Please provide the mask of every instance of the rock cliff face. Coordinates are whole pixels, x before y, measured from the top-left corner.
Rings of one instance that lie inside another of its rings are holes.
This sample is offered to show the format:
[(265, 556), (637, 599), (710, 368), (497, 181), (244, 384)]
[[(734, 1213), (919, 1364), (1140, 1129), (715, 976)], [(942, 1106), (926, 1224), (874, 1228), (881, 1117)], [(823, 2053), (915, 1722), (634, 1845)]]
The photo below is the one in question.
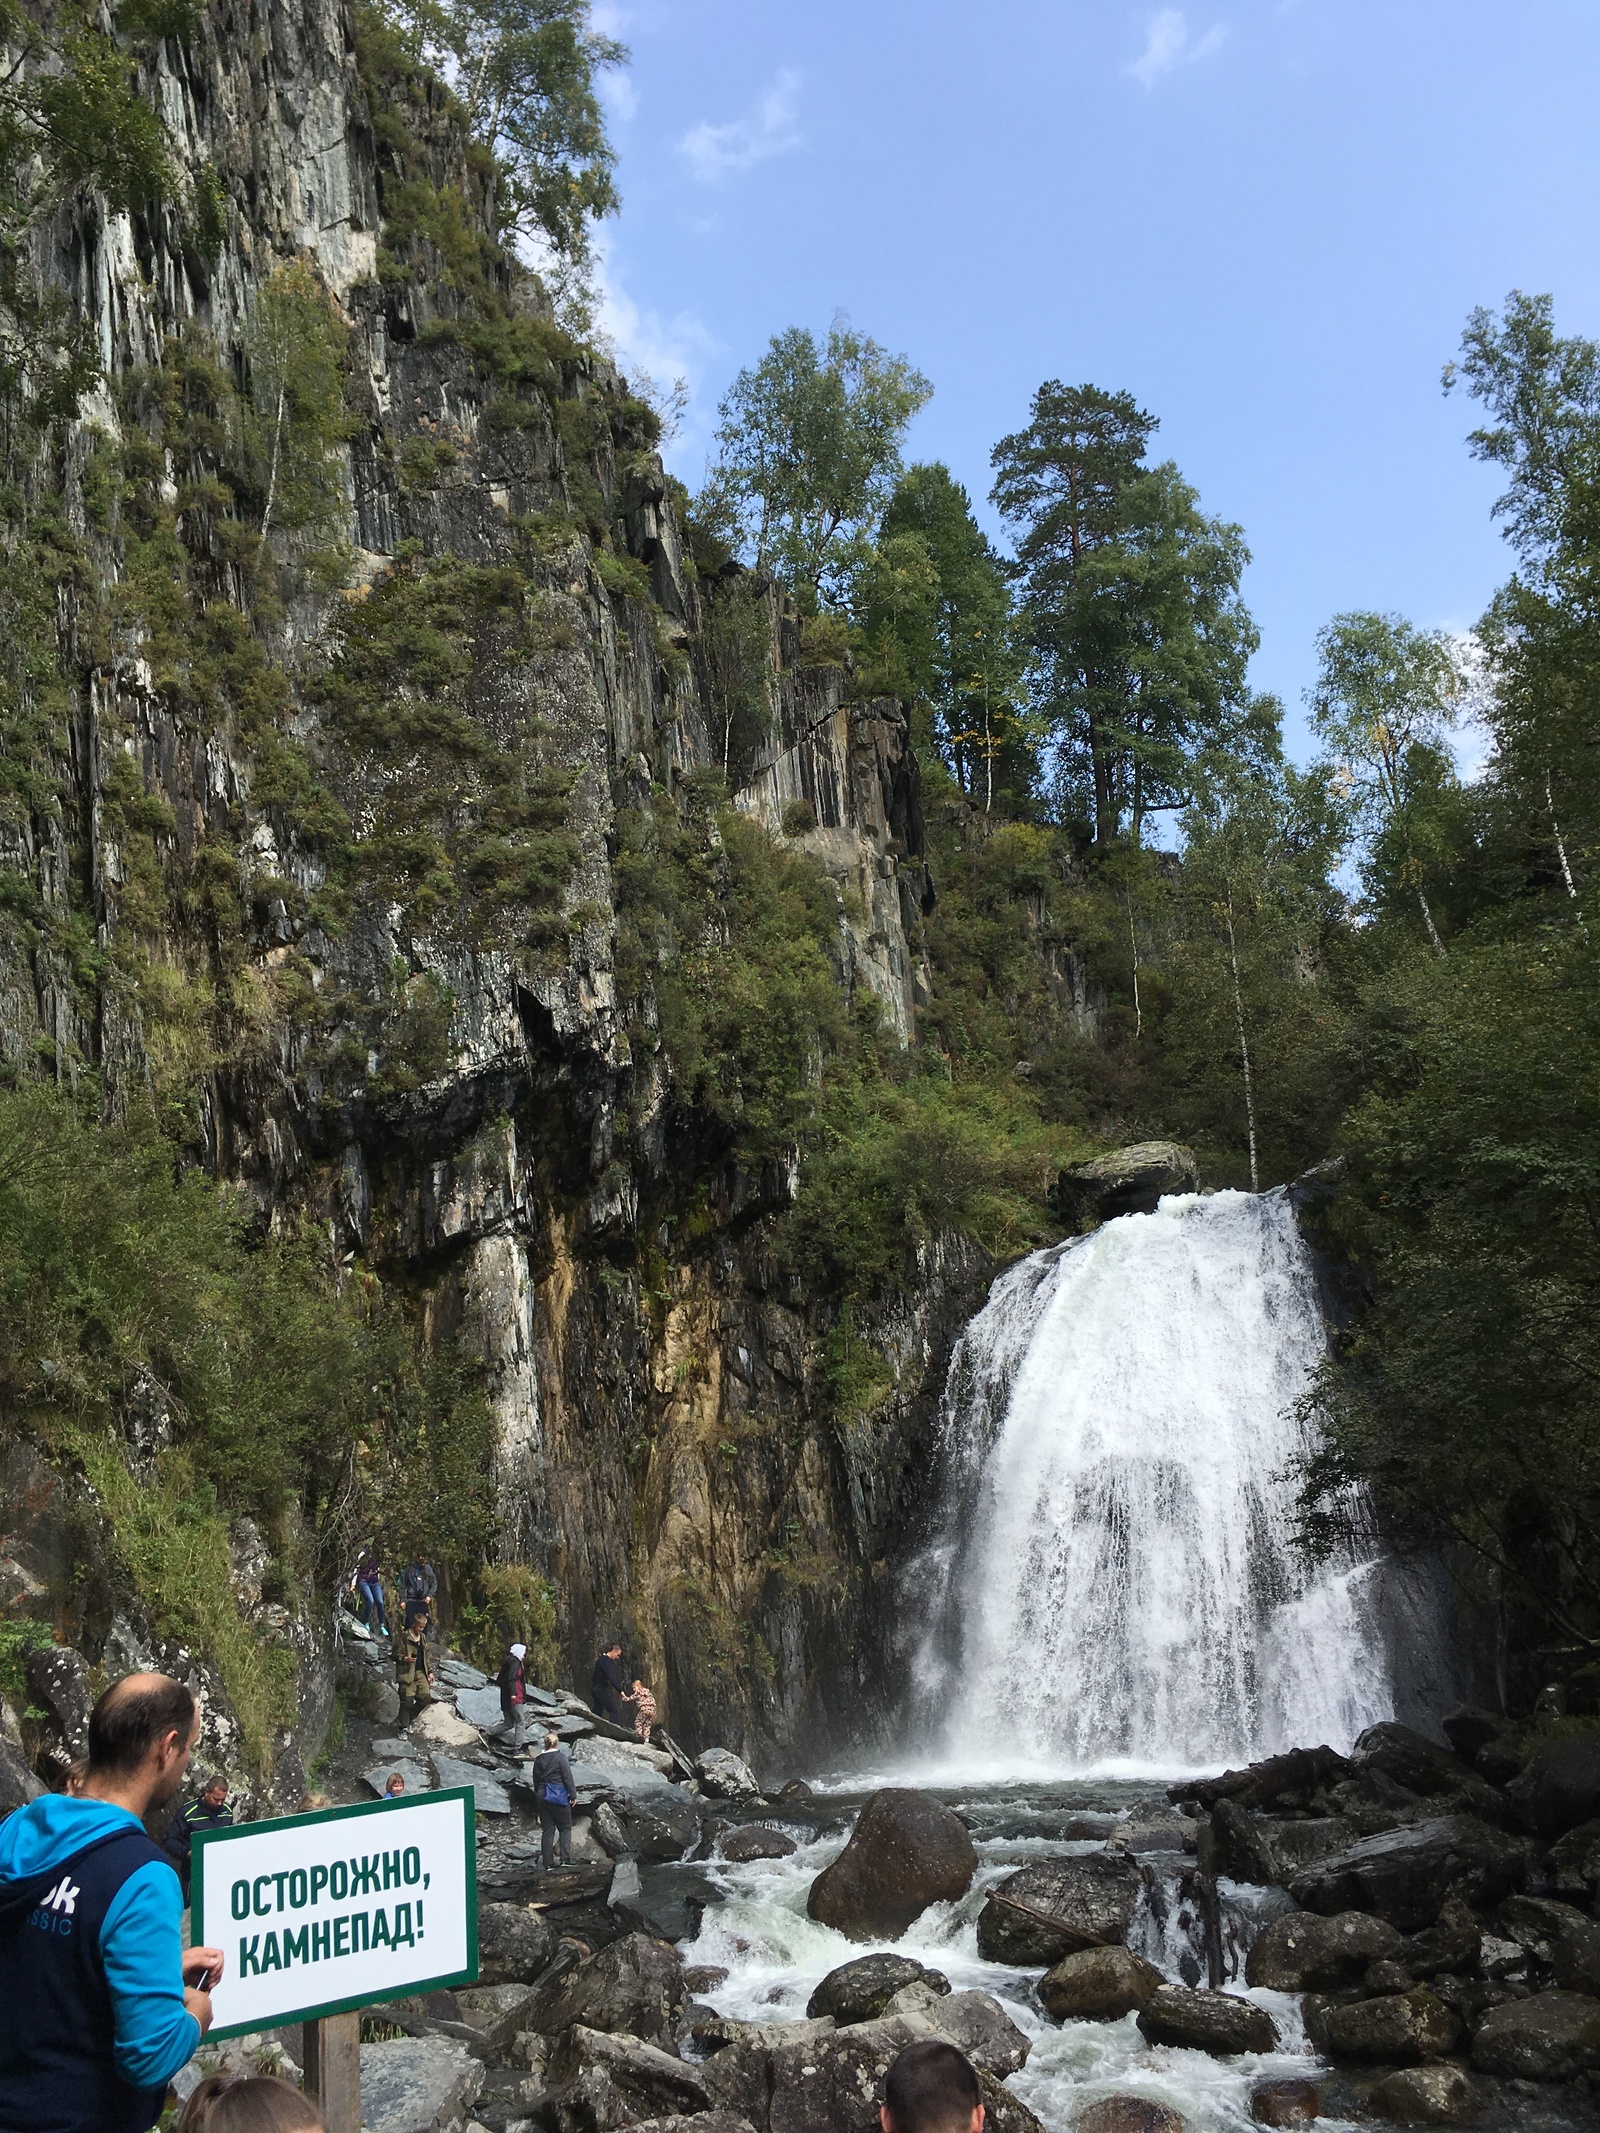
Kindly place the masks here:
[[(603, 1626), (624, 1626), (665, 1691), (662, 1716), (688, 1740), (716, 1737), (774, 1764), (802, 1740), (808, 1761), (871, 1706), (874, 1592), (950, 1343), (989, 1272), (972, 1247), (929, 1247), (916, 1280), (856, 1332), (894, 1366), (896, 1386), (868, 1423), (836, 1427), (823, 1345), (836, 1313), (781, 1265), (770, 1233), (796, 1189), (792, 1165), (726, 1160), (675, 1102), (656, 1044), (652, 990), (618, 974), (618, 858), (630, 828), (677, 813), (729, 745), (706, 662), (706, 601), (640, 407), (604, 361), (564, 341), (538, 289), (485, 241), (488, 176), (436, 87), (377, 50), (340, 0), (212, 0), (191, 37), (155, 44), (143, 72), (182, 167), (176, 204), (130, 217), (86, 196), (59, 212), (40, 244), (40, 270), (94, 326), (105, 377), (49, 468), (104, 604), (130, 576), (128, 541), (96, 505), (96, 454), (134, 437), (138, 407), (164, 392), (150, 491), (208, 596), (192, 613), (242, 615), (244, 570), (201, 488), (193, 363), (204, 353), (213, 397), (241, 387), (251, 311), (286, 262), (304, 263), (338, 305), (349, 415), (338, 454), (340, 572), (318, 576), (307, 533), (268, 535), (286, 593), (207, 669), (142, 617), (108, 633), (65, 603), (57, 624), (68, 695), (46, 789), (9, 830), (0, 860), (39, 915), (0, 934), (0, 1054), (13, 1070), (96, 1077), (110, 1115), (147, 1090), (198, 1089), (198, 1158), (251, 1190), (267, 1223), (319, 1224), (338, 1251), (405, 1291), (431, 1342), (460, 1342), (487, 1372), (503, 1553), (549, 1572), (575, 1678)], [(454, 684), (479, 792), (512, 756), (561, 803), (560, 857), (537, 925), (502, 918), (488, 900), (427, 898), (399, 858), (393, 890), (332, 905), (339, 884), (313, 809), (284, 799), (301, 772), (339, 800), (361, 840), (401, 816), (417, 760), (350, 737), (324, 685), (332, 648), (433, 594), (441, 559), (499, 580)], [(771, 601), (754, 739), (732, 766), (736, 808), (820, 859), (839, 891), (836, 969), (904, 1042), (926, 988), (919, 927), (929, 902), (915, 763), (897, 704), (847, 702), (843, 670), (803, 665), (797, 628)], [(19, 1453), (4, 1516), (16, 1578), (66, 1593), (86, 1545)], [(314, 1630), (301, 1635), (308, 1756), (327, 1711)], [(221, 236), (207, 250), (193, 235), (200, 188), (221, 202)], [(264, 730), (247, 712), (266, 669), (285, 685)], [(95, 952), (65, 951), (74, 924)]]

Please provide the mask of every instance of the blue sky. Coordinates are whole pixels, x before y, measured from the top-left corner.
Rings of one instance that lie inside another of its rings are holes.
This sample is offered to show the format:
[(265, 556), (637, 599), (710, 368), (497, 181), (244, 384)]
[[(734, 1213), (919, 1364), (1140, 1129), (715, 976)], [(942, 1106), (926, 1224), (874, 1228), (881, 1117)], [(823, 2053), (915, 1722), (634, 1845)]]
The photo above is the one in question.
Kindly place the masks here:
[(774, 333), (795, 322), (823, 331), (836, 312), (920, 365), (937, 389), (910, 437), (911, 457), (944, 459), (982, 504), (992, 441), (1025, 421), (1029, 394), (1047, 376), (1131, 390), (1162, 421), (1155, 450), (1176, 460), (1210, 510), (1242, 523), (1254, 555), (1245, 590), (1263, 634), (1254, 679), (1285, 697), (1296, 753), (1300, 695), (1313, 674), (1315, 630), (1341, 607), (1395, 607), (1426, 626), (1470, 625), (1509, 566), (1488, 511), (1498, 485), (1465, 451), (1472, 404), (1439, 388), (1468, 311), (1516, 288), (1553, 293), (1562, 331), (1600, 335), (1600, 0), (1202, 0), (1180, 9), (1102, 0), (853, 0), (610, 0), (597, 17), (632, 46), (633, 65), (608, 91), (625, 208), (607, 233), (607, 322), (624, 360), (693, 389), (672, 464), (692, 488), (701, 479), (717, 398)]

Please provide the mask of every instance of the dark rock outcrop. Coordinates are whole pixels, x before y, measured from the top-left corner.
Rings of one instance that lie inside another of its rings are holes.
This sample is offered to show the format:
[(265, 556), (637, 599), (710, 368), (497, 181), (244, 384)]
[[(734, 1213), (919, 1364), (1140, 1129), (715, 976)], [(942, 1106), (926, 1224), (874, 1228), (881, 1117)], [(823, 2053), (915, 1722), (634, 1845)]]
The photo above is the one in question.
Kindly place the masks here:
[(870, 1797), (842, 1854), (813, 1881), (806, 1904), (809, 1916), (855, 1939), (896, 1938), (934, 1902), (958, 1900), (970, 1886), (978, 1862), (969, 1833), (956, 1815), (932, 1796), (907, 1789), (887, 1788)]
[(1600, 2000), (1557, 1989), (1490, 2008), (1476, 2030), (1472, 2044), (1473, 2064), (1485, 2073), (1539, 2081), (1567, 2081), (1600, 2068)]
[(1357, 1983), (1372, 1963), (1395, 1954), (1404, 1944), (1401, 1933), (1385, 1921), (1356, 1910), (1328, 1916), (1301, 1911), (1274, 1918), (1259, 1932), (1246, 1957), (1245, 1978), (1251, 1986), (1284, 1991), (1335, 1990)]
[(921, 1985), (942, 1996), (950, 1993), (949, 1981), (940, 1973), (906, 1957), (883, 1953), (861, 1957), (830, 1972), (812, 1993), (806, 2008), (808, 2018), (832, 2017), (841, 2026), (881, 2018), (894, 1997), (908, 1985)]
[(1302, 1907), (1328, 1915), (1350, 1910), (1369, 1911), (1408, 1933), (1433, 1924), (1448, 1896), (1461, 1895), (1474, 1904), (1491, 1904), (1521, 1885), (1527, 1873), (1527, 1850), (1518, 1840), (1468, 1815), (1429, 1819), (1365, 1839), (1309, 1869), (1291, 1884), (1291, 1892)]
[(1100, 1947), (1074, 1951), (1052, 1967), (1035, 1988), (1042, 2008), (1056, 2021), (1118, 2019), (1141, 2008), (1165, 1982), (1161, 1972), (1142, 1957), (1122, 1947)]
[(1366, 1832), (1345, 1817), (1277, 1818), (1247, 1812), (1232, 1798), (1222, 1798), (1212, 1812), (1212, 1824), (1217, 1834), (1219, 1866), (1231, 1878), (1259, 1885), (1285, 1886), (1317, 1862), (1348, 1846)]
[(1312, 1994), (1305, 2003), (1306, 2031), (1318, 2048), (1337, 2060), (1359, 2064), (1409, 2065), (1444, 2056), (1461, 2041), (1461, 2023), (1451, 2008), (1428, 1987), (1418, 1985), (1403, 1993), (1390, 1993), (1341, 2005)]
[(795, 1840), (779, 1830), (760, 1824), (749, 1824), (727, 1832), (719, 1841), (718, 1848), (722, 1857), (733, 1863), (748, 1863), (756, 1860), (782, 1858), (792, 1855), (797, 1849)]
[(560, 2133), (615, 2133), (615, 2129), (660, 2116), (697, 2115), (713, 2107), (703, 2070), (633, 2036), (613, 2035), (577, 2025), (565, 2030), (545, 2068), (545, 2114)]
[(1076, 2122), (1076, 2133), (1184, 2133), (1185, 2121), (1181, 2113), (1169, 2106), (1145, 2097), (1119, 2094), (1097, 2100), (1081, 2113)]
[(1252, 2091), (1250, 2099), (1250, 2116), (1255, 2123), (1276, 2128), (1312, 2124), (1322, 2115), (1321, 2098), (1315, 2084), (1304, 2079), (1284, 2078), (1259, 2083)]
[(1557, 1838), (1600, 1816), (1600, 1729), (1593, 1733), (1549, 1741), (1536, 1751), (1521, 1774), (1506, 1787), (1506, 1798), (1512, 1802), (1526, 1829), (1543, 1838)]
[(687, 2002), (682, 1961), (676, 1949), (642, 1934), (629, 1934), (585, 1959), (557, 1979), (540, 1986), (522, 2009), (522, 2027), (534, 2032), (555, 2036), (576, 2023), (591, 2031), (630, 2036), (671, 2051), (680, 2032)]
[[(897, 2053), (921, 2037), (947, 2034), (942, 2019), (925, 2016), (858, 2023), (796, 2042), (782, 2041), (781, 2028), (769, 2033), (771, 2041), (735, 2044), (716, 2053), (698, 2070), (717, 2106), (747, 2116), (759, 2133), (876, 2133), (884, 2076)], [(1000, 2084), (1004, 2073), (1014, 2069), (1018, 2047), (1026, 2057), (1026, 2041), (992, 2001), (993, 2015), (984, 2022), (988, 2046), (976, 2023), (959, 2024), (960, 2032), (949, 2035), (978, 2065), (986, 2108), (995, 2112), (996, 2133), (1031, 2133), (1037, 2123)], [(986, 1995), (954, 1995), (940, 2006), (940, 2017), (959, 2000), (985, 1999)], [(998, 2071), (987, 2055), (991, 2047), (999, 2051)]]
[(1374, 2085), (1370, 2099), (1373, 2109), (1383, 2118), (1401, 2125), (1470, 2125), (1479, 2114), (1480, 2099), (1472, 2081), (1463, 2068), (1453, 2063), (1435, 2063), (1396, 2071)]
[(1149, 1998), (1138, 2014), (1138, 2028), (1150, 2043), (1198, 2049), (1216, 2056), (1231, 2056), (1249, 2052), (1266, 2053), (1276, 2049), (1279, 2034), (1268, 2012), (1249, 2001), (1223, 1992), (1164, 1985)]
[(478, 1909), (479, 1977), (484, 1986), (512, 1983), (532, 1984), (555, 1953), (555, 1935), (542, 1914), (518, 1903), (481, 1901)]
[(989, 1960), (1024, 1965), (1053, 1964), (1078, 1948), (1124, 1944), (1142, 1885), (1138, 1867), (1127, 1858), (1091, 1854), (1074, 1858), (1045, 1860), (1023, 1867), (997, 1887), (980, 1912), (977, 1929), (980, 1952)]
[(1085, 1219), (1106, 1220), (1132, 1212), (1152, 1212), (1163, 1195), (1198, 1191), (1199, 1167), (1191, 1150), (1173, 1141), (1154, 1141), (1125, 1147), (1061, 1173), (1053, 1194), (1063, 1218), (1077, 1223)]

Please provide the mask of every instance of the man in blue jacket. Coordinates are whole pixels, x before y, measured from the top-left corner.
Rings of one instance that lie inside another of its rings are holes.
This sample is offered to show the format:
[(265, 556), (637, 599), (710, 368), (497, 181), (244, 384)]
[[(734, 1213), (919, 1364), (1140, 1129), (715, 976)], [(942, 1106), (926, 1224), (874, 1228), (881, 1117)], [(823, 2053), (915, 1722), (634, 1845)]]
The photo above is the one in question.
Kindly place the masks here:
[(7, 2133), (148, 2133), (159, 2115), (170, 2080), (192, 2055), (211, 2018), (210, 1990), (223, 1975), (220, 1949), (181, 1947), (181, 1894), (175, 1869), (141, 1827), (144, 1818), (170, 1803), (182, 1784), (197, 1727), (194, 1699), (183, 1684), (157, 1674), (135, 1674), (107, 1689), (89, 1716), (88, 1769), (80, 1796), (48, 1795), (21, 1807), (0, 1825), (0, 2129)]

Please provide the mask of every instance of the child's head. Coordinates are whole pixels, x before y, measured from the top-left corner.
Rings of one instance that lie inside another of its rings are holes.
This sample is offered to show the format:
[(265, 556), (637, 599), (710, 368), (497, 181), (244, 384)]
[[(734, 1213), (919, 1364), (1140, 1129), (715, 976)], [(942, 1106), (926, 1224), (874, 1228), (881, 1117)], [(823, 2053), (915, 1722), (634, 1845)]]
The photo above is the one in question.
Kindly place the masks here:
[(645, 1691), (646, 1685), (640, 1678), (635, 1677), (633, 1684), (635, 1692)]
[(189, 2098), (179, 2122), (179, 2133), (325, 2133), (324, 2121), (313, 2102), (288, 2083), (271, 2076), (243, 2076), (220, 2073), (204, 2078)]
[(403, 1795), (405, 1790), (405, 1783), (403, 1775), (399, 1772), (395, 1772), (388, 1778), (386, 1786), (386, 1796), (391, 1797)]

